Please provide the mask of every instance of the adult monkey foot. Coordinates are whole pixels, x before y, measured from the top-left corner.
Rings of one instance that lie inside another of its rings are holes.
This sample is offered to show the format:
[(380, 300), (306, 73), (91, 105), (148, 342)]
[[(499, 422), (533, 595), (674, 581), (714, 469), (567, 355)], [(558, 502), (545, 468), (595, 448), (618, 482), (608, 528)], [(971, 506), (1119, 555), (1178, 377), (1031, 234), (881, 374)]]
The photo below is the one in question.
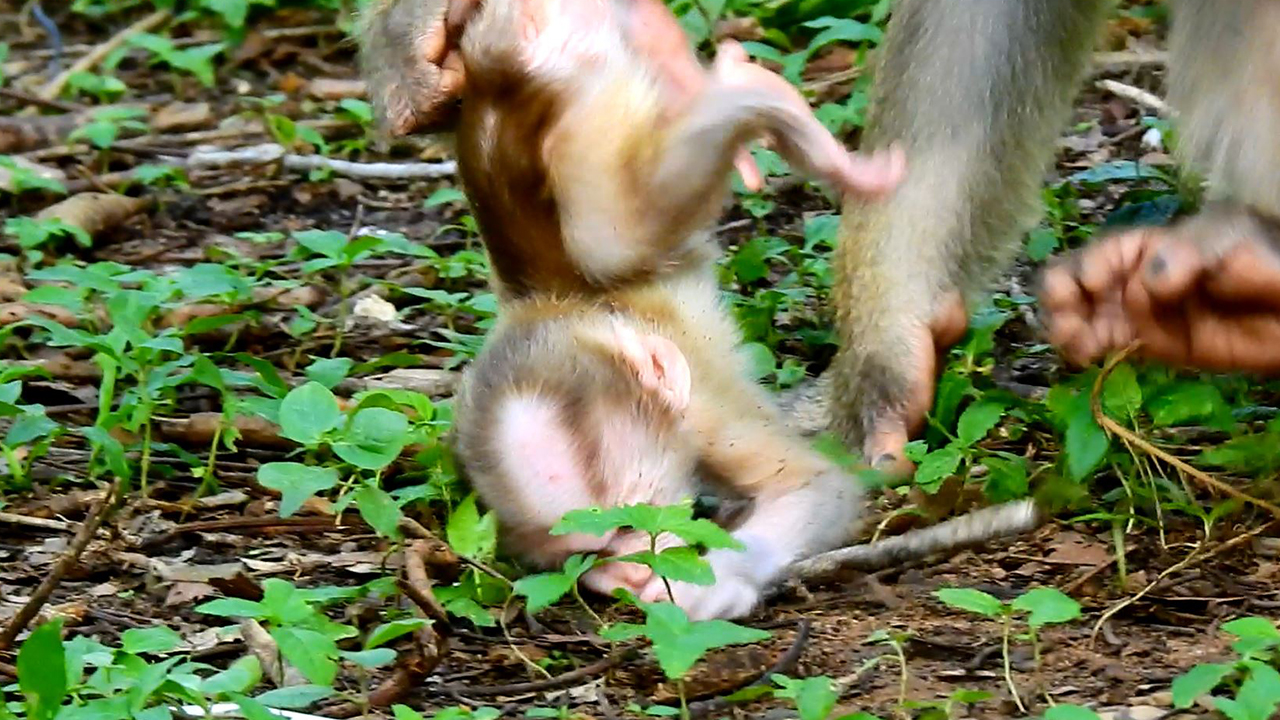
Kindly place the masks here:
[(967, 329), (967, 313), (963, 297), (958, 291), (947, 296), (928, 323), (917, 330), (910, 358), (904, 358), (904, 364), (911, 369), (910, 385), (901, 396), (873, 410), (864, 442), (864, 457), (872, 467), (892, 475), (904, 476), (914, 472), (914, 465), (905, 457), (904, 446), (924, 429), (927, 414), (932, 406), (938, 370), (948, 350), (962, 338)]
[(1042, 277), (1041, 302), (1051, 340), (1069, 361), (1083, 366), (1138, 339), (1140, 356), (1173, 364), (1215, 370), (1237, 370), (1280, 373), (1280, 220), (1240, 206), (1222, 205), (1208, 208), (1198, 216), (1168, 228), (1145, 228), (1126, 232), (1091, 245), (1049, 268)]

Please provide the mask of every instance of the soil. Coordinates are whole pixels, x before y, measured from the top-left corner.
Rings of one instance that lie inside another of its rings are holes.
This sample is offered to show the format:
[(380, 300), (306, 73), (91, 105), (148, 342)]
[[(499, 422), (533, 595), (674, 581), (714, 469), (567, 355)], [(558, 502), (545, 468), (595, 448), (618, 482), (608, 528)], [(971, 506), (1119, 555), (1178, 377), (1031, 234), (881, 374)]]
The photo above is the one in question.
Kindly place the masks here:
[[(1117, 558), (1112, 535), (1095, 525), (1057, 521), (1028, 537), (808, 590), (794, 588), (746, 623), (773, 632), (767, 643), (713, 652), (684, 684), (693, 713), (706, 717), (785, 717), (788, 704), (774, 698), (731, 704), (722, 700), (773, 668), (795, 677), (824, 674), (841, 683), (840, 709), (894, 716), (898, 701), (938, 702), (961, 690), (985, 690), (993, 697), (952, 714), (998, 718), (1041, 714), (1049, 702), (1086, 704), (1136, 718), (1169, 717), (1171, 680), (1195, 664), (1230, 657), (1230, 640), (1218, 624), (1241, 614), (1280, 616), (1280, 550), (1265, 532), (1231, 546), (1231, 538), (1264, 529), (1265, 520), (1240, 514), (1206, 542), (1198, 525), (1183, 519), (1128, 533), (1124, 558)], [(114, 643), (125, 630), (163, 623), (177, 630), (200, 660), (221, 666), (245, 652), (243, 642), (215, 637), (220, 621), (192, 609), (213, 596), (254, 597), (266, 577), (284, 577), (305, 586), (351, 587), (377, 579), (403, 563), (399, 552), (362, 526), (290, 525), (277, 521), (274, 496), (252, 480), (258, 464), (287, 457), (284, 450), (250, 444), (217, 458), (221, 494), (195, 502), (196, 479), (179, 450), (205, 457), (176, 430), (157, 448), (155, 477), (145, 496), (132, 495), (58, 583), (41, 616), (65, 616), (75, 632)], [(396, 230), (444, 255), (477, 246), (457, 226), (465, 212), (456, 203), (424, 208), (424, 201), (453, 181), (308, 180), (300, 174), (264, 169), (192, 172), (189, 190), (151, 190), (159, 202), (151, 211), (102, 234), (90, 250), (64, 248), (87, 261), (111, 261), (153, 269), (220, 260), (232, 251), (291, 270), (279, 246), (233, 238), (233, 233), (373, 227)], [(449, 642), (438, 667), (396, 700), (423, 711), (454, 705), (491, 705), (514, 717), (531, 707), (564, 707), (590, 717), (617, 717), (633, 702), (678, 704), (678, 694), (643, 651), (545, 692), (500, 686), (541, 681), (526, 663), (541, 660), (555, 677), (608, 657), (585, 612), (568, 605), (539, 614), (509, 613), (506, 633), (456, 620), (437, 629)], [(67, 171), (70, 184), (93, 190), (107, 175), (194, 145), (180, 133), (212, 129), (218, 120), (245, 113), (244, 133), (216, 141), (228, 148), (266, 141), (252, 130), (252, 98), (283, 92), (284, 100), (270, 111), (302, 121), (334, 105), (306, 96), (308, 78), (353, 76), (351, 50), (319, 14), (288, 10), (252, 31), (210, 88), (127, 56), (118, 70), (131, 99), (162, 107), (176, 101), (208, 104), (205, 118), (191, 127), (103, 154), (56, 141), (7, 150)], [(66, 524), (61, 530), (8, 521), (0, 539), (2, 615), (11, 616), (60, 558), (102, 491), (85, 488), (86, 445), (68, 437), (34, 467), (35, 489), (6, 494), (6, 513)], [(1167, 164), (1159, 150), (1143, 149), (1139, 108), (1091, 87), (1079, 99), (1075, 120), (1091, 127), (1064, 137), (1052, 180), (1117, 158)], [(1006, 600), (1036, 586), (1056, 586), (1083, 604), (1084, 619), (1041, 632), (1039, 671), (1023, 626), (1014, 625), (1006, 673), (1002, 624), (945, 607), (932, 594), (941, 587), (977, 588)], [(357, 326), (341, 338), (342, 354), (361, 362), (406, 349), (437, 370), (449, 365), (450, 352), (428, 344), (442, 328), (468, 328), (471, 320), (418, 309), (400, 317), (402, 324)], [(84, 355), (10, 341), (5, 357), (61, 361), (63, 372), (29, 382), (23, 401), (43, 404), (62, 423), (92, 424), (97, 390)], [(296, 313), (262, 308), (258, 323), (205, 341), (270, 360), (287, 373), (307, 354), (325, 355), (336, 340), (329, 325), (299, 340), (283, 331)], [(358, 263), (356, 293), (371, 293), (374, 281), (455, 291), (476, 289), (476, 279), (446, 277), (406, 256)], [(26, 87), (26, 76), (48, 77), (43, 35), (0, 2), (0, 35), (11, 40), (9, 88)], [(770, 217), (779, 235), (795, 237), (804, 212), (830, 207), (823, 198), (796, 187), (775, 196), (783, 209)], [(353, 154), (357, 161), (434, 161), (447, 156), (447, 142), (429, 138)], [(1122, 62), (1096, 74), (1161, 94), (1161, 63)], [(107, 36), (94, 22), (56, 12), (70, 57)], [(1034, 327), (1017, 319), (1001, 330), (999, 355), (1011, 357), (1036, 340)], [(1089, 219), (1103, 219), (1119, 200), (1119, 192), (1106, 185), (1079, 201)], [(184, 387), (174, 417), (218, 410), (216, 397)], [(1012, 381), (1043, 390), (1055, 368), (1016, 364)], [(0, 218), (34, 213), (48, 201), (26, 196), (0, 200)], [(311, 309), (334, 317), (342, 290), (335, 278)], [(725, 216), (724, 243), (743, 241), (740, 207)], [(368, 625), (381, 601), (353, 604), (347, 621)], [(0, 121), (15, 121), (28, 102), (0, 95)], [(361, 138), (363, 130), (352, 124), (328, 133), (332, 143)], [(1030, 288), (1033, 268), (1023, 264), (1005, 282)], [(1136, 55), (1153, 51), (1149, 28), (1137, 28)], [(314, 27), (318, 32), (267, 36), (272, 29)], [(591, 605), (608, 618), (619, 612), (597, 598)], [(312, 710), (319, 715), (338, 715), (337, 701)], [(1009, 690), (1010, 678), (1027, 710), (1019, 709)], [(348, 691), (360, 692), (354, 676), (344, 676)], [(439, 530), (439, 518), (419, 518), (430, 529)], [(824, 358), (810, 357), (811, 371), (821, 370)], [(373, 674), (371, 687), (389, 679), (385, 672)], [(874, 633), (886, 633), (891, 642), (871, 642)]]

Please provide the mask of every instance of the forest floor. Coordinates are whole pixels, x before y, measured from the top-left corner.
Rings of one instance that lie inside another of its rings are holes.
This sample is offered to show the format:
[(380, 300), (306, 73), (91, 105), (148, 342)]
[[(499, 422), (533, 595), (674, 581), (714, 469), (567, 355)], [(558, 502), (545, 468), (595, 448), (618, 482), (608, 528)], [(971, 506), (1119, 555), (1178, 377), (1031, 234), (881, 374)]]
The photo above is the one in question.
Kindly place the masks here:
[[(404, 387), (442, 403), (493, 312), (473, 223), (447, 166), (448, 143), (429, 137), (378, 150), (359, 104), (337, 105), (354, 70), (350, 47), (321, 14), (282, 10), (217, 62), (213, 86), (126, 54), (114, 70), (128, 91), (109, 100), (148, 107), (149, 116), (94, 116), (80, 100), (37, 103), (30, 97), (51, 74), (41, 34), (0, 2), (0, 36), (11, 38), (0, 103), (0, 152), (21, 157), (85, 199), (76, 221), (93, 239), (78, 245), (65, 232), (9, 227), (0, 277), (3, 354), (0, 401), (9, 417), (43, 416), (27, 442), (2, 445), (7, 485), (0, 525), (0, 622), (37, 597), (42, 619), (64, 617), (71, 632), (115, 647), (127, 631), (166, 625), (181, 639), (172, 649), (220, 668), (245, 652), (246, 640), (223, 618), (194, 610), (216, 596), (260, 600), (264, 578), (333, 591), (343, 621), (362, 628), (409, 606), (396, 594), (367, 591), (404, 566), (404, 555), (346, 506), (312, 497), (292, 519), (278, 518), (279, 494), (257, 482), (262, 464), (297, 459), (296, 446), (253, 412), (291, 386), (318, 379), (348, 406), (361, 391)], [(968, 691), (988, 691), (992, 698), (948, 709), (952, 716), (1016, 717), (1042, 714), (1050, 702), (1088, 705), (1112, 717), (1171, 718), (1170, 681), (1195, 665), (1233, 657), (1222, 622), (1241, 615), (1280, 616), (1280, 547), (1266, 518), (1237, 508), (1205, 536), (1205, 523), (1185, 512), (1146, 516), (1132, 525), (1107, 521), (1113, 491), (1088, 523), (1065, 516), (1027, 537), (785, 594), (744, 623), (773, 634), (765, 643), (714, 650), (685, 680), (684, 693), (697, 717), (787, 717), (792, 705), (781, 699), (724, 700), (771, 670), (795, 677), (825, 675), (835, 680), (841, 711), (924, 717)], [(646, 653), (612, 654), (580, 606), (560, 604), (533, 617), (510, 604), (481, 602), (485, 608), (454, 612), (436, 625), (440, 654), (337, 679), (349, 699), (377, 687), (416, 710), (489, 706), (515, 717), (535, 707), (602, 718), (636, 715), (638, 706), (679, 704), (679, 693)], [(1166, 192), (1134, 201), (1135, 166), (1169, 172), (1172, 163), (1149, 133), (1154, 107), (1094, 86), (1101, 78), (1162, 95), (1161, 43), (1148, 37), (1102, 57), (1061, 143), (1045, 202), (1071, 206), (1049, 225), (1055, 245), (1074, 245), (1125, 201), (1147, 213), (1173, 213)], [(1011, 309), (987, 352), (989, 376), (1024, 397), (1043, 397), (1062, 371), (1040, 341), (1027, 297), (1038, 263), (1024, 257), (999, 288)], [(805, 245), (807, 223), (835, 210), (821, 193), (778, 176), (766, 197), (749, 197), (726, 211), (718, 236), (730, 254), (762, 235)], [(975, 588), (1007, 601), (1036, 586), (1054, 586), (1081, 603), (1082, 619), (1041, 629), (1038, 665), (1022, 626), (1002, 653), (1003, 622), (947, 607), (932, 592), (943, 587)], [(229, 150), (270, 142), (324, 147), (362, 162), (413, 162), (440, 169), (440, 179), (364, 178), (269, 164), (195, 165), (203, 144)], [(447, 461), (427, 448), (426, 466), (397, 461), (381, 479), (408, 517), (456, 545), (470, 530), (441, 511), (459, 498)], [(736, 292), (760, 299), (786, 271), (766, 252), (764, 277), (751, 277), (749, 259), (739, 252), (725, 270)], [(806, 346), (797, 330), (763, 342), (813, 375), (830, 360), (830, 345)], [(92, 22), (63, 13), (64, 67), (107, 39)], [(83, 549), (73, 542), (124, 467), (132, 488)], [(30, 217), (59, 198), (38, 189), (0, 197), (0, 219)], [(777, 317), (809, 331), (830, 332), (819, 292)], [(1052, 460), (1052, 436), (1030, 433), (991, 441), (1029, 455)], [(258, 395), (243, 402), (236, 447), (221, 444), (227, 399), (238, 392)], [(350, 245), (373, 228), (401, 233), (420, 249)], [(186, 270), (166, 296), (127, 297), (119, 290)], [(848, 72), (850, 56), (818, 55), (806, 83)], [(445, 585), (474, 568), (445, 553), (432, 570)], [(350, 715), (355, 707), (336, 695), (306, 709), (320, 716)], [(147, 333), (112, 346), (109, 328), (133, 317)], [(1194, 426), (1179, 436), (1189, 449), (1221, 442), (1224, 436)], [(122, 189), (149, 203), (126, 207), (86, 192)], [(48, 318), (83, 333), (67, 339), (28, 322)], [(593, 598), (590, 606), (608, 619), (639, 614)], [(193, 32), (169, 49), (179, 53), (214, 39)], [(1253, 403), (1275, 406), (1274, 387), (1254, 386)], [(61, 576), (46, 599), (35, 588), (61, 564)], [(413, 443), (439, 439), (430, 423), (414, 426)], [(1088, 170), (1111, 174), (1093, 182), (1062, 183)], [(776, 386), (787, 385), (785, 361), (769, 376)], [(311, 229), (337, 232), (302, 241), (292, 234)], [(222, 381), (198, 375), (208, 358)], [(848, 92), (849, 83), (833, 82), (822, 93)], [(411, 687), (396, 687), (395, 673), (414, 679)], [(0, 674), (18, 672), (9, 653)], [(182, 339), (171, 356), (162, 340)]]

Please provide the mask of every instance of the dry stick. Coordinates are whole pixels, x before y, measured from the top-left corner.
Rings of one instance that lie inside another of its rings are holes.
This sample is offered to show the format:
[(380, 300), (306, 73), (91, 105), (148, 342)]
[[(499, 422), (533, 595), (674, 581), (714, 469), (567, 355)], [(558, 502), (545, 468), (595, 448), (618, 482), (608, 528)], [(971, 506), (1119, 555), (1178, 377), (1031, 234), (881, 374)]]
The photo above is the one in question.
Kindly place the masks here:
[(335, 159), (317, 155), (300, 155), (287, 152), (283, 146), (271, 142), (231, 150), (199, 149), (189, 155), (186, 161), (188, 167), (195, 169), (216, 168), (232, 168), (263, 165), (278, 162), (286, 169), (296, 171), (308, 171), (316, 169), (326, 169), (340, 175), (363, 179), (384, 179), (395, 180), (418, 179), (434, 179), (454, 175), (458, 169), (454, 161), (431, 163), (361, 163)]
[[(745, 688), (767, 684), (772, 675), (777, 674), (786, 675), (794, 669), (808, 644), (811, 625), (809, 618), (802, 618), (798, 623), (796, 636), (792, 644), (779, 660), (730, 694), (735, 694)], [(731, 702), (724, 697), (717, 697), (706, 700), (689, 704), (689, 714), (695, 718), (714, 712), (720, 712), (731, 706)]]
[(1167, 117), (1172, 114), (1171, 107), (1161, 98), (1145, 90), (1110, 79), (1096, 81), (1095, 86), (1117, 96), (1131, 101), (1154, 111), (1160, 116)]
[(41, 518), (6, 512), (0, 512), (0, 523), (12, 524), (62, 532), (69, 531), (75, 527), (72, 523), (55, 519)]
[(36, 616), (62, 578), (78, 560), (111, 508), (119, 490), (120, 481), (116, 480), (110, 485), (106, 494), (93, 508), (66, 550), (26, 603), (13, 617), (0, 634), (0, 650), (9, 650), (18, 635)]
[[(904, 560), (918, 559), (936, 552), (957, 550), (967, 545), (989, 541), (1002, 535), (1015, 535), (1035, 529), (1043, 522), (1043, 514), (1032, 497), (981, 509), (945, 522), (915, 531), (909, 535), (896, 536), (861, 545), (856, 545), (829, 551), (795, 563), (789, 569), (789, 576), (803, 580), (815, 580), (824, 578), (842, 569), (865, 570), (880, 570)], [(1017, 510), (1016, 518), (1011, 510)]]
[(85, 106), (61, 100), (51, 99), (29, 94), (12, 88), (0, 87), (0, 97), (4, 97), (30, 105), (35, 105), (70, 113), (79, 112), (85, 110)]
[(1204, 486), (1258, 507), (1280, 520), (1280, 507), (1263, 499), (1256, 498), (1200, 470), (1153, 444), (1109, 417), (1101, 410), (1100, 395), (1103, 384), (1114, 368), (1139, 346), (1140, 341), (1135, 341), (1123, 350), (1109, 358), (1095, 382), (1090, 399), (1092, 412), (1096, 421), (1107, 433), (1119, 436), (1122, 440), (1171, 465), (1199, 482)]
[(483, 686), (443, 685), (438, 688), (441, 692), (464, 694), (468, 696), (487, 696), (512, 695), (553, 690), (565, 688), (604, 672), (619, 664), (635, 652), (634, 648), (628, 647), (617, 650), (600, 660), (569, 672), (544, 680), (503, 685)]
[(99, 44), (44, 86), (37, 94), (42, 98), (50, 100), (56, 98), (74, 74), (90, 70), (134, 35), (149, 31), (168, 21), (173, 16), (169, 10), (158, 10), (125, 28), (106, 41)]

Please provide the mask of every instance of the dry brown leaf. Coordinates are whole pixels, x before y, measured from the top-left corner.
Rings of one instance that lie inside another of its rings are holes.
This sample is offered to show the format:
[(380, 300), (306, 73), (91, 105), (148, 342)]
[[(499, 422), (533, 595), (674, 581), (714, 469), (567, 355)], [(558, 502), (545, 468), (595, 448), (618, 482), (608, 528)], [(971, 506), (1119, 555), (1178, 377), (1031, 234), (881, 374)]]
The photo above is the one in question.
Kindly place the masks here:
[(311, 80), (307, 88), (308, 93), (314, 97), (326, 100), (338, 100), (346, 98), (361, 98), (365, 96), (366, 90), (365, 82), (357, 79), (329, 78), (322, 77)]
[(172, 102), (162, 107), (153, 114), (150, 120), (151, 127), (158, 132), (172, 132), (197, 129), (212, 125), (215, 119), (209, 104), (205, 102), (192, 103), (178, 102)]
[(35, 215), (37, 220), (58, 219), (65, 223), (82, 229), (92, 237), (104, 231), (122, 224), (130, 218), (146, 209), (150, 205), (150, 200), (111, 193), (85, 192), (73, 196), (46, 208)]

